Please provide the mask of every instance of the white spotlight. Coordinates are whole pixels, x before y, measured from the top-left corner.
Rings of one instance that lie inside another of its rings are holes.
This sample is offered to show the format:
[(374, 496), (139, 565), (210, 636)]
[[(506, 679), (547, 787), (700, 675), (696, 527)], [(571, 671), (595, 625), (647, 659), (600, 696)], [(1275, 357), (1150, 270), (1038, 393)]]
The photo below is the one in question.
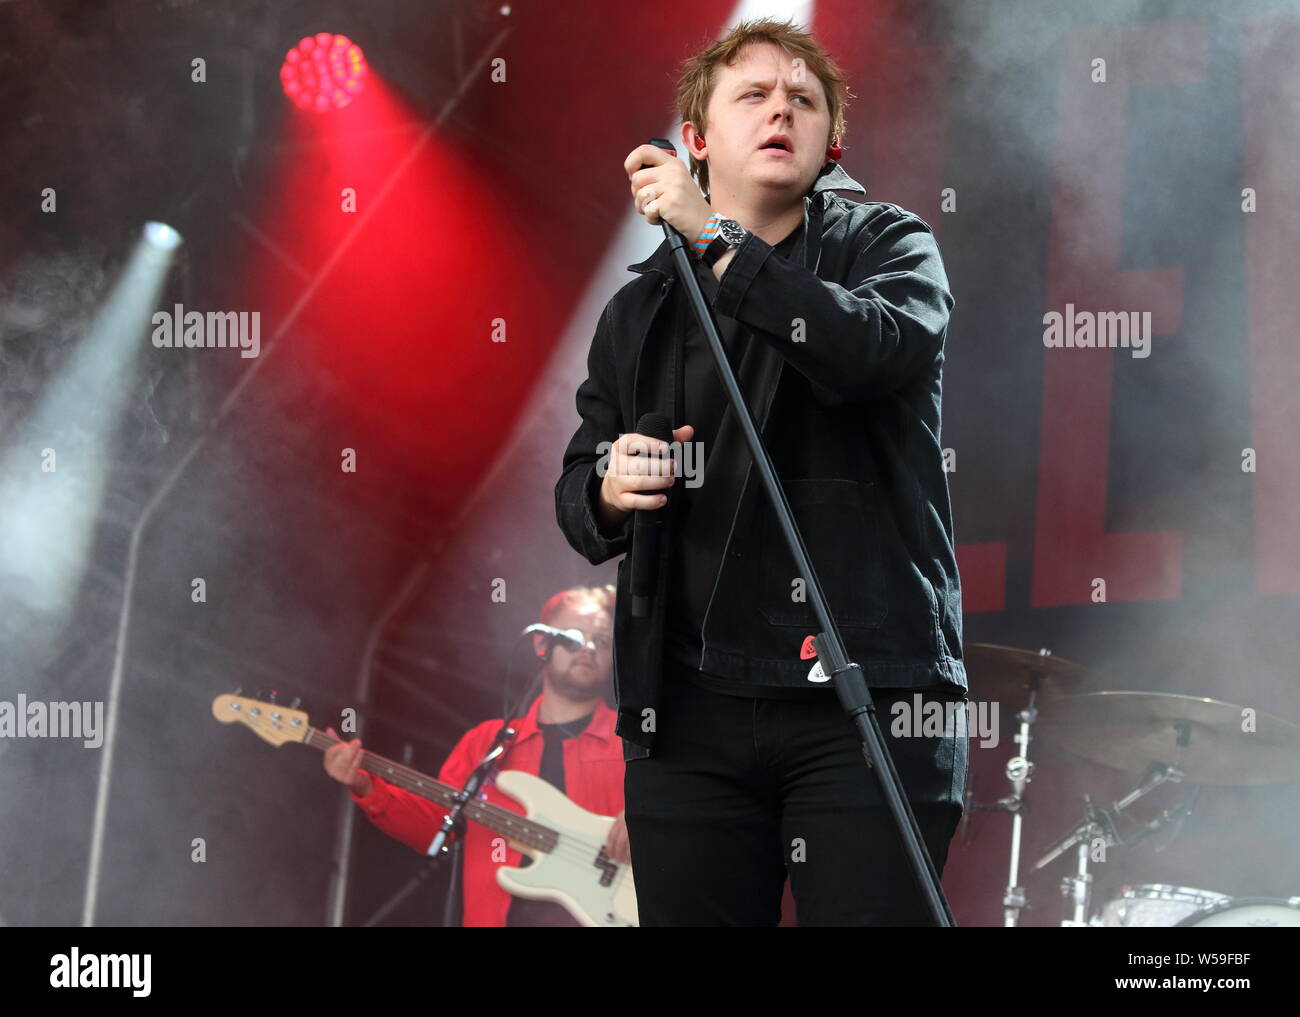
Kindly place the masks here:
[(152, 246), (160, 250), (167, 251), (175, 250), (182, 242), (182, 238), (178, 231), (167, 224), (155, 221), (148, 221), (143, 228), (143, 239)]

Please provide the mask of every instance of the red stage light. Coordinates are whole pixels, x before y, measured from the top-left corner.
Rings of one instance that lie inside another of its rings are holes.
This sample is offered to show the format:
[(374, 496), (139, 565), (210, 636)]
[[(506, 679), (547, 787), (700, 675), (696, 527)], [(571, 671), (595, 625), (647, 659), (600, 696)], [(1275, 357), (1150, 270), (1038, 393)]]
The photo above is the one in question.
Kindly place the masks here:
[(279, 74), (287, 96), (301, 108), (322, 112), (347, 106), (363, 87), (367, 67), (362, 49), (345, 36), (328, 33), (320, 33), (304, 38), (286, 54)]

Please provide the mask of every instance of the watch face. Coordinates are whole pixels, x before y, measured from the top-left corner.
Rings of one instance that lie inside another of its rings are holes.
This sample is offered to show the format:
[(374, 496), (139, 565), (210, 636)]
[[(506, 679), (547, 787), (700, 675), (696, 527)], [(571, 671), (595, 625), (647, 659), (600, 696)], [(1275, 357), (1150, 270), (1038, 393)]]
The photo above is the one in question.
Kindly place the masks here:
[(733, 246), (741, 244), (748, 234), (747, 230), (734, 220), (724, 219), (719, 222), (718, 234), (729, 244)]

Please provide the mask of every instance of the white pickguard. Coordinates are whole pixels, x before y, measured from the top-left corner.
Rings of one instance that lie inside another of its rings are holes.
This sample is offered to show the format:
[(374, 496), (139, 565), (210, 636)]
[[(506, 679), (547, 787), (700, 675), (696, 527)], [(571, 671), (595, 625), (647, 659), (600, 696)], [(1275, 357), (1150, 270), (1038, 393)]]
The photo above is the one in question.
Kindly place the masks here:
[(524, 806), (527, 817), (556, 831), (560, 838), (553, 852), (536, 851), (526, 845), (512, 844), (533, 859), (528, 868), (502, 867), (497, 870), (497, 883), (511, 894), (528, 899), (554, 901), (565, 907), (579, 922), (588, 927), (625, 927), (638, 925), (637, 906), (631, 866), (608, 859), (602, 849), (615, 818), (596, 815), (581, 808), (540, 777), (514, 770), (499, 772), (496, 787)]

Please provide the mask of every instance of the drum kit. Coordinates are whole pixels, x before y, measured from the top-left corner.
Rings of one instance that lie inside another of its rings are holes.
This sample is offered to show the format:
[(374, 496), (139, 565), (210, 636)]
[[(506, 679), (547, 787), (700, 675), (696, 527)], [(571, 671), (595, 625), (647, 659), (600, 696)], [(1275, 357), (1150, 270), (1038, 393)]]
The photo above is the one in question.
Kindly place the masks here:
[[(1300, 781), (1300, 727), (1276, 717), (1219, 700), (1180, 694), (1114, 690), (1105, 676), (1043, 650), (1037, 652), (989, 644), (968, 644), (964, 650), (972, 700), (988, 700), (1003, 707), (1018, 707), (1012, 753), (1004, 768), (1010, 794), (981, 804), (967, 791), (966, 822), (975, 810), (1003, 811), (1011, 816), (1010, 859), (1002, 902), (1004, 927), (1017, 926), (1028, 899), (1020, 880), (1027, 786), (1035, 774), (1030, 752), (1031, 738), (1042, 738), (1086, 760), (1140, 775), (1133, 790), (1104, 806), (1084, 794), (1082, 816), (1033, 865), (1039, 871), (1072, 853), (1073, 865), (1060, 884), (1065, 903), (1061, 926), (1118, 927), (1229, 926), (1300, 927), (1300, 898), (1236, 898), (1212, 891), (1162, 884), (1127, 885), (1099, 908), (1093, 908), (1090, 866), (1106, 859), (1109, 849), (1126, 849), (1166, 827), (1180, 825), (1194, 810), (1201, 786), (1248, 786)], [(1183, 784), (1190, 789), (1180, 802), (1149, 817), (1137, 815), (1131, 806), (1166, 784)]]

